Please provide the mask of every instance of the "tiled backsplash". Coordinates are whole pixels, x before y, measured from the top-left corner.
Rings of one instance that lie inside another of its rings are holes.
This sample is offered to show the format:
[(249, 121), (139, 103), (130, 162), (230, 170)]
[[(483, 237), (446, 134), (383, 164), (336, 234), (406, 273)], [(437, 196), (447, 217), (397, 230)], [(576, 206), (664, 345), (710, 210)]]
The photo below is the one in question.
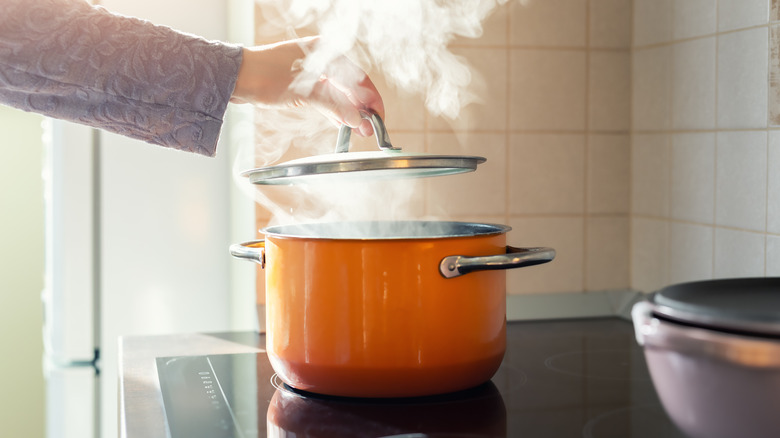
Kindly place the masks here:
[(778, 0), (635, 0), (633, 49), (631, 183), (632, 190), (631, 257), (632, 288), (649, 291), (671, 283), (700, 279), (740, 276), (780, 275), (780, 258), (776, 223), (780, 220), (780, 171), (777, 138), (779, 86), (773, 78), (780, 78), (778, 4)]
[[(507, 99), (491, 99), (467, 109), (466, 113), (498, 111), (505, 113), (506, 125), (490, 127), (496, 146), (489, 154), (470, 138), (484, 134), (484, 127), (455, 122), (452, 129), (464, 132), (471, 152), (481, 153), (505, 166), (505, 187), (482, 186), (471, 204), (471, 215), (458, 211), (455, 219), (500, 221), (514, 227), (507, 240), (514, 246), (551, 246), (557, 250), (557, 259), (549, 264), (508, 272), (508, 293), (515, 294), (596, 291), (629, 288), (629, 170), (631, 1), (627, 0), (547, 0), (542, 1), (511, 1), (496, 12), (485, 26), (507, 29), (504, 37), (493, 35), (488, 42), (483, 38), (467, 43), (495, 53), (489, 65), (468, 57), (485, 78), (491, 96), (507, 95)], [(506, 193), (500, 208), (487, 209), (482, 200), (487, 194), (498, 191)]]
[[(387, 126), (394, 141), (413, 151), (483, 155), (489, 159), (477, 172), (425, 181), (419, 215), (435, 218), (504, 223), (514, 227), (507, 240), (513, 246), (552, 246), (559, 254), (553, 263), (509, 272), (508, 293), (521, 294), (634, 289), (648, 292), (670, 283), (703, 278), (746, 275), (780, 275), (780, 170), (780, 94), (780, 0), (530, 0), (507, 2), (486, 20), (481, 38), (454, 40), (451, 51), (468, 60), (477, 74), (473, 86), (483, 102), (466, 107), (455, 122), (433, 117), (426, 111), (423, 100), (383, 83), (380, 73), (372, 72), (387, 105)], [(258, 225), (268, 219), (261, 210)]]

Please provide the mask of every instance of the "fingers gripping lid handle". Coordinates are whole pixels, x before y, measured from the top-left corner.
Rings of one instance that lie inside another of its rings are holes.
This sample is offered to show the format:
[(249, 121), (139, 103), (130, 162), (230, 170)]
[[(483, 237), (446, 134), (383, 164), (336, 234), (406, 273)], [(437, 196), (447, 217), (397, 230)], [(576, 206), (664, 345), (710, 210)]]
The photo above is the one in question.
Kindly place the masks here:
[[(401, 148), (395, 147), (391, 144), (389, 136), (387, 133), (384, 123), (379, 115), (375, 112), (371, 110), (360, 112), (362, 118), (370, 121), (372, 125), (379, 149), (382, 150), (400, 150)], [(348, 152), (352, 128), (345, 124), (340, 127), (337, 139), (336, 153), (341, 153)]]

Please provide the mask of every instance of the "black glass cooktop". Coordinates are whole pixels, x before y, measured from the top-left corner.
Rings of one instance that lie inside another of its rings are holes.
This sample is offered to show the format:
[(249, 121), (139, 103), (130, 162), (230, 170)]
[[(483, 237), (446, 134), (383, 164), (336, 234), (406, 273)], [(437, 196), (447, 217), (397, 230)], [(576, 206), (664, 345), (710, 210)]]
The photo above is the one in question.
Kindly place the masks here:
[[(408, 438), (443, 437), (502, 437), (675, 438), (684, 436), (671, 422), (662, 407), (652, 385), (641, 349), (634, 340), (633, 328), (629, 322), (617, 318), (509, 323), (507, 329), (507, 353), (499, 370), (490, 382), (467, 391), (433, 397), (383, 400), (336, 398), (296, 392), (278, 381), (264, 353), (157, 358), (157, 366), (169, 431), (172, 438), (282, 437), (404, 437)], [(261, 336), (254, 341), (263, 346), (265, 339)]]

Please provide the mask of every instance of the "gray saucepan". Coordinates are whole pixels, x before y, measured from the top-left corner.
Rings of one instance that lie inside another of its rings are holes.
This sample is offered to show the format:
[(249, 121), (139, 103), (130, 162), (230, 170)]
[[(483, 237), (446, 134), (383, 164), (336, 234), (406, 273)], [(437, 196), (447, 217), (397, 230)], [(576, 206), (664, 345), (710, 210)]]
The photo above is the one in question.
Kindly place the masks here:
[(685, 432), (695, 438), (745, 437), (764, 438), (780, 436), (780, 278), (745, 278), (741, 279), (713, 280), (678, 284), (661, 290), (635, 305), (632, 314), (637, 340), (643, 348), (653, 382), (661, 401), (672, 420)]

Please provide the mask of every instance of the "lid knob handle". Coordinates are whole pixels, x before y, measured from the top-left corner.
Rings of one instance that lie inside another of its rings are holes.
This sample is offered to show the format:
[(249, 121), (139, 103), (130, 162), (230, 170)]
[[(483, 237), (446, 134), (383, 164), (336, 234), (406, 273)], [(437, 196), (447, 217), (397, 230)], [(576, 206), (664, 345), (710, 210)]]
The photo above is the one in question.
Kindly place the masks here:
[[(369, 110), (360, 112), (362, 118), (370, 121), (372, 125), (379, 149), (382, 150), (401, 150), (401, 148), (393, 146), (387, 133), (384, 123), (379, 115), (373, 111)], [(336, 153), (341, 153), (348, 152), (352, 128), (345, 124), (343, 124), (339, 130), (336, 147)]]

